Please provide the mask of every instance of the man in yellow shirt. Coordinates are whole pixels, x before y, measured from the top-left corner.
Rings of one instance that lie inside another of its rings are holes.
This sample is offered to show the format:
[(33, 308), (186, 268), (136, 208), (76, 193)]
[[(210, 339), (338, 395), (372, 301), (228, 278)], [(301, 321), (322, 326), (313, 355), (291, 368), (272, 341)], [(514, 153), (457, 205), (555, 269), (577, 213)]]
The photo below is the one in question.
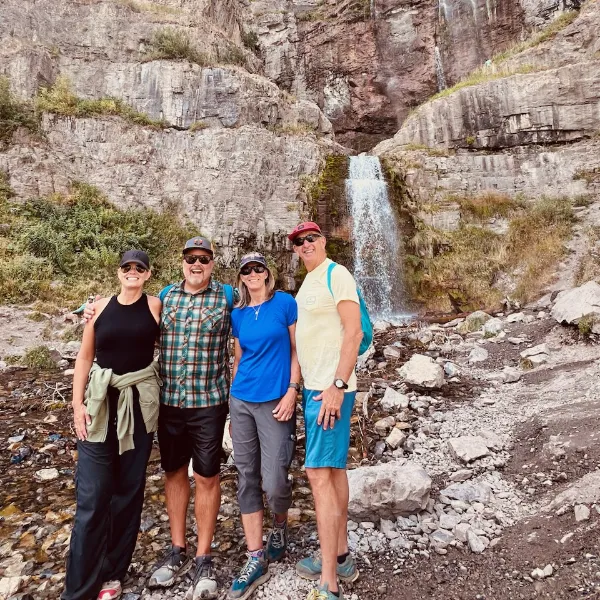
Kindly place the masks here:
[(350, 437), (350, 421), (356, 393), (355, 365), (362, 336), (359, 301), (355, 280), (348, 270), (327, 258), (325, 247), (326, 241), (317, 223), (307, 222), (297, 226), (288, 236), (294, 245), (294, 251), (304, 263), (308, 273), (296, 297), (298, 312), (296, 335), (297, 352), (304, 382), (303, 405), (306, 433), (306, 449), (305, 466), (314, 497), (322, 559), (316, 556), (303, 559), (295, 566), (299, 576), (320, 582), (309, 594), (307, 600), (335, 600), (342, 596), (337, 580), (356, 581), (358, 573), (354, 559), (348, 552), (347, 529), (347, 515), (349, 494), (346, 466)]

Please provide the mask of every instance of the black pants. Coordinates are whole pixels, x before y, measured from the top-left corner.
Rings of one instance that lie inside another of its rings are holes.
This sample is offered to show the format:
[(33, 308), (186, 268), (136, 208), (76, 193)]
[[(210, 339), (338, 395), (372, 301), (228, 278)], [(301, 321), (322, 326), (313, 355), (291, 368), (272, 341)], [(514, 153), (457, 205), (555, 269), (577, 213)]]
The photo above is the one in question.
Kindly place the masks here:
[(78, 442), (78, 461), (75, 479), (77, 505), (68, 558), (65, 589), (61, 600), (95, 600), (103, 582), (111, 580), (123, 580), (131, 561), (140, 524), (146, 478), (146, 469), (152, 447), (153, 433), (147, 434), (137, 398), (134, 404), (135, 421), (134, 442), (135, 448), (119, 455), (119, 447), (116, 431), (116, 416), (117, 394), (110, 392), (110, 417), (106, 441), (102, 443)]

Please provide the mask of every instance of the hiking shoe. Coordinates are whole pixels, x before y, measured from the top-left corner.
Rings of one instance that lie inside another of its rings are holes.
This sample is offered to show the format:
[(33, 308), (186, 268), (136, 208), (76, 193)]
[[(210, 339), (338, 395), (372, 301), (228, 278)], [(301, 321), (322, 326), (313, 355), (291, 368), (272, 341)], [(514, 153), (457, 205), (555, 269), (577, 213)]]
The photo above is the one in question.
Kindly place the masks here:
[(274, 522), (273, 528), (269, 534), (267, 540), (265, 555), (266, 560), (270, 562), (275, 562), (280, 560), (285, 554), (287, 547), (288, 536), (287, 519), (280, 527)]
[(212, 558), (202, 556), (194, 558), (194, 566), (195, 570), (192, 585), (188, 590), (185, 597), (186, 600), (205, 600), (217, 598), (217, 591), (218, 587), (213, 568)]
[[(322, 567), (322, 559), (320, 553), (314, 555), (301, 560), (296, 565), (296, 572), (300, 577), (311, 580), (316, 580), (320, 578)], [(342, 564), (337, 563), (337, 576), (342, 580), (349, 583), (356, 581), (359, 576), (359, 572), (356, 566), (356, 562), (351, 554), (348, 555)]]
[(318, 586), (310, 591), (307, 596), (306, 600), (339, 600), (344, 598), (343, 593), (341, 586), (338, 586), (338, 597), (328, 590), (328, 584), (324, 584), (323, 586)]
[(268, 580), (270, 576), (268, 568), (268, 563), (266, 560), (254, 557), (249, 553), (247, 553), (247, 560), (245, 564), (242, 568), (239, 575), (233, 582), (227, 596), (228, 600), (245, 600), (251, 596), (255, 589)]
[(186, 573), (192, 565), (192, 561), (188, 558), (184, 548), (176, 546), (172, 546), (170, 550), (165, 555), (157, 564), (154, 571), (149, 580), (148, 587), (152, 588), (159, 587), (170, 587), (175, 581), (177, 577)]
[(122, 591), (122, 587), (120, 581), (116, 580), (112, 581), (104, 582), (100, 591), (98, 595), (97, 600), (115, 600), (121, 597)]

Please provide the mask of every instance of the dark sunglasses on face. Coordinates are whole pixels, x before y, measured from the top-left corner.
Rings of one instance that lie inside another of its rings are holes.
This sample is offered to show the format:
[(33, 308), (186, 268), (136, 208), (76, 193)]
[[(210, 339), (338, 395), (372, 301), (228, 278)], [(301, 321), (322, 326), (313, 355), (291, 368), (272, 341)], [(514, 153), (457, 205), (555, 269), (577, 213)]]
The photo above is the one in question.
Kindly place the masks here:
[(121, 266), (120, 268), (123, 273), (127, 273), (132, 270), (130, 269), (134, 269), (139, 273), (145, 273), (148, 269), (145, 268), (139, 265), (126, 264), (126, 265)]
[(309, 235), (296, 237), (293, 241), (293, 244), (298, 247), (302, 246), (304, 243), (304, 241), (309, 241), (307, 242), (312, 243), (322, 236), (318, 234), (307, 234)]
[(265, 272), (265, 267), (261, 265), (248, 265), (250, 266), (245, 266), (240, 269), (240, 273), (243, 275), (248, 275), (253, 271), (256, 273), (260, 274)]
[(184, 260), (187, 264), (192, 265), (199, 262), (204, 265), (208, 265), (212, 261), (212, 257), (204, 255), (184, 255)]

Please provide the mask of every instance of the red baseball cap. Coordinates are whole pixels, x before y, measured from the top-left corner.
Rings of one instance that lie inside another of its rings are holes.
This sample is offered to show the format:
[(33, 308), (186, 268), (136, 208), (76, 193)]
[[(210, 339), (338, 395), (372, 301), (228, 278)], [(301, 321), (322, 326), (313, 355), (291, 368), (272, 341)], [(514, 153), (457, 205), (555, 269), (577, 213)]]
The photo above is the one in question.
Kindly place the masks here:
[(322, 232), (319, 226), (314, 222), (303, 222), (295, 227), (292, 231), (288, 236), (288, 239), (292, 241), (301, 233), (308, 231), (316, 231), (322, 235)]

